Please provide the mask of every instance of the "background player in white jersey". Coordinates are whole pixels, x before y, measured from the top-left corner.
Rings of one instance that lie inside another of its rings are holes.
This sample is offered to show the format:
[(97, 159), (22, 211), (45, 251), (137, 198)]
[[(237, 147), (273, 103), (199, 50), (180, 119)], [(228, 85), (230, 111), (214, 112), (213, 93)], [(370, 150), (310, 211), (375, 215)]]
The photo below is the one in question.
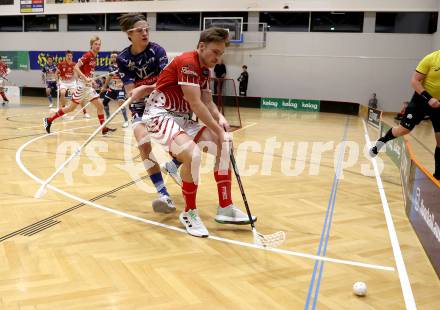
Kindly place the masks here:
[(123, 82), (126, 93), (133, 98), (133, 102), (130, 106), (130, 110), (132, 114), (132, 126), (134, 135), (136, 139), (142, 160), (151, 179), (160, 197), (153, 201), (153, 208), (155, 212), (168, 213), (175, 211), (175, 207), (165, 186), (159, 165), (153, 154), (150, 139), (142, 121), (143, 112), (149, 108), (145, 106), (144, 97), (154, 90), (159, 73), (168, 64), (168, 59), (165, 51), (159, 44), (149, 41), (149, 37), (148, 24), (143, 15), (136, 13), (130, 14), (125, 14), (118, 18), (122, 30), (127, 33), (128, 37), (132, 44), (119, 53), (117, 57), (117, 63), (120, 76)]
[[(75, 73), (78, 75), (77, 86), (72, 97), (72, 100), (68, 106), (59, 110), (52, 116), (44, 119), (44, 125), (46, 132), (50, 133), (50, 130), (52, 122), (66, 113), (73, 111), (78, 104), (85, 103), (91, 101), (95, 106), (97, 110), (98, 118), (100, 124), (104, 124), (104, 111), (102, 103), (99, 100), (99, 96), (93, 88), (92, 86), (93, 82), (93, 75), (96, 65), (96, 58), (101, 46), (101, 39), (97, 36), (93, 36), (90, 40), (90, 51), (86, 52), (78, 61), (74, 68)], [(105, 135), (109, 132), (117, 130), (105, 126), (102, 130), (102, 134)]]
[[(120, 106), (125, 100), (125, 95), (124, 86), (120, 76), (118, 72), (117, 58), (118, 52), (113, 51), (110, 56), (111, 65), (109, 66), (108, 70), (110, 73), (117, 72), (112, 74), (107, 77), (105, 82), (101, 90), (101, 93), (105, 93), (103, 100), (104, 110), (108, 119), (110, 116), (110, 109), (109, 104), (111, 100), (116, 100)], [(122, 108), (121, 112), (124, 118), (124, 122), (122, 126), (124, 128), (128, 127), (129, 124), (127, 114), (126, 108)]]
[[(221, 28), (209, 28), (201, 33), (197, 50), (184, 53), (176, 57), (161, 73), (156, 84), (156, 90), (151, 93), (146, 104), (152, 105), (149, 111), (146, 110), (143, 118), (146, 122), (151, 138), (165, 147), (175, 157), (181, 162), (182, 192), (185, 203), (185, 210), (180, 214), (179, 218), (189, 234), (198, 237), (207, 237), (209, 234), (198, 214), (196, 206), (196, 197), (200, 164), (200, 152), (209, 144), (208, 151), (216, 157), (214, 176), (217, 183), (219, 206), (215, 220), (220, 223), (227, 224), (250, 224), (249, 217), (233, 204), (231, 194), (231, 173), (229, 157), (229, 134), (225, 133), (229, 125), (212, 100), (212, 96), (209, 85), (210, 68), (214, 67), (220, 60), (228, 43), (228, 32)], [(204, 125), (191, 120), (191, 112), (194, 112)], [(203, 147), (199, 147), (196, 143), (203, 143)]]
[(1, 96), (3, 100), (2, 105), (4, 105), (7, 103), (9, 103), (9, 101), (5, 93), (5, 89), (4, 87), (7, 75), (9, 74), (11, 70), (8, 68), (7, 64), (0, 59), (0, 96)]
[(53, 107), (53, 103), (52, 94), (56, 94), (57, 88), (57, 67), (55, 63), (54, 65), (53, 58), (53, 57), (49, 55), (46, 59), (47, 61), (46, 65), (42, 68), (42, 80), (44, 84), (46, 89), (46, 93), (49, 103), (49, 108)]

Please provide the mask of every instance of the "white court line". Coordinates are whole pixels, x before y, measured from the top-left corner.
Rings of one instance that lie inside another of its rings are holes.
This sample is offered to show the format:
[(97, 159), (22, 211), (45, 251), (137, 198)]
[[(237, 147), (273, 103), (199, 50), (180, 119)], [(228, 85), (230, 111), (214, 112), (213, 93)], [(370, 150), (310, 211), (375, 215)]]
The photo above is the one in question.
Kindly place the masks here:
[[(383, 207), (385, 217), (390, 238), (397, 269), (405, 303), (407, 309), (417, 309), (410, 283), (401, 251), (395, 228), (383, 185), (379, 172), (376, 159), (372, 158), (372, 163), (375, 173), (378, 188)], [(365, 140), (368, 147), (370, 150), (371, 145), (369, 136), (365, 120), (363, 120), (364, 134)]]
[[(395, 271), (394, 267), (383, 266), (379, 265), (332, 258), (314, 255), (298, 252), (274, 248), (265, 248), (261, 246), (250, 243), (213, 236), (208, 236), (209, 239), (242, 246), (245, 247), (258, 249), (270, 252), (305, 258), (322, 261), (354, 266), (387, 271)], [(56, 192), (77, 201), (104, 211), (123, 217), (137, 221), (183, 233), (188, 233), (184, 229), (154, 221), (144, 219), (121, 211), (115, 210), (81, 198), (72, 194), (66, 192), (48, 183), (47, 187)], [(32, 139), (20, 146), (16, 153), (16, 161), (21, 170), (38, 183), (43, 184), (44, 181), (31, 173), (24, 165), (21, 160), (21, 155), (24, 149), (29, 145), (38, 140), (50, 135), (43, 135)], [(54, 131), (51, 135), (59, 133)], [(249, 126), (254, 126), (256, 123)]]
[[(71, 124), (83, 121), (97, 120), (97, 118), (91, 118), (89, 119), (84, 119), (72, 120), (66, 121), (68, 120), (61, 120), (64, 122), (60, 123), (65, 125), (67, 124)], [(40, 125), (36, 125), (25, 127), (18, 127), (17, 129), (21, 130), (24, 129), (41, 128), (45, 128), (43, 127), (43, 123), (42, 121)], [(94, 126), (97, 127), (99, 126)]]
[(252, 123), (250, 123), (247, 125), (238, 129), (235, 131), (233, 132), (237, 132), (248, 128), (256, 125), (258, 123), (254, 122)]

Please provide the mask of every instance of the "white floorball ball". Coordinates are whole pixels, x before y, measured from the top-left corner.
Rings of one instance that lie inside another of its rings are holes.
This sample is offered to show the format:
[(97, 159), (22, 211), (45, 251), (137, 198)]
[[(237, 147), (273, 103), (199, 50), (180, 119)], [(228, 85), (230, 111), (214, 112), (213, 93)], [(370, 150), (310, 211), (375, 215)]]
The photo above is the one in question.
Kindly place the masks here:
[(362, 282), (357, 282), (353, 284), (353, 293), (358, 296), (365, 296), (367, 293), (367, 287), (366, 283)]

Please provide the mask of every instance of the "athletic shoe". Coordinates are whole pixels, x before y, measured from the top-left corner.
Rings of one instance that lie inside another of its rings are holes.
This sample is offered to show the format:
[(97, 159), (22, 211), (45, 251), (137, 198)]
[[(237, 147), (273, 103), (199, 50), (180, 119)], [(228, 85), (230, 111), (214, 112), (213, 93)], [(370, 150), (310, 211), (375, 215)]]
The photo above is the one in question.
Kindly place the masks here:
[(153, 199), (152, 205), (154, 212), (159, 213), (171, 213), (175, 211), (176, 211), (175, 205), (169, 196), (164, 195), (160, 197), (154, 200)]
[(87, 113), (85, 113), (84, 116), (84, 118), (90, 119), (92, 117)]
[[(241, 225), (250, 224), (250, 221), (248, 215), (240, 210), (234, 205), (232, 204), (227, 207), (224, 208), (218, 207), (217, 211), (217, 215), (215, 217), (215, 221), (222, 224), (234, 224)], [(254, 222), (258, 219), (254, 216), (251, 216)]]
[(378, 152), (378, 150), (376, 146), (372, 146), (374, 147), (370, 148), (369, 153), (370, 157), (373, 158), (377, 156)]
[(122, 126), (122, 128), (127, 128), (129, 126), (129, 122), (127, 121), (125, 121)]
[(48, 107), (51, 108), (53, 107), (53, 104), (51, 102)]
[(52, 122), (49, 121), (48, 118), (44, 118), (43, 122), (45, 129), (47, 133), (50, 133), (50, 130)]
[(109, 133), (114, 132), (118, 129), (114, 128), (104, 127), (102, 130), (102, 134), (103, 136), (107, 136)]
[(378, 140), (373, 147), (369, 150), (369, 154), (372, 158), (376, 157), (381, 149), (381, 148), (386, 144), (381, 141)]
[(209, 232), (208, 231), (199, 217), (197, 209), (192, 209), (187, 212), (182, 212), (180, 213), (179, 218), (180, 222), (184, 225), (188, 233), (189, 234), (196, 237), (200, 237), (204, 238), (209, 236)]
[(170, 175), (174, 181), (177, 185), (182, 186), (182, 181), (178, 171), (178, 167), (176, 165), (173, 161), (170, 161), (160, 165), (160, 168), (163, 173), (166, 174)]

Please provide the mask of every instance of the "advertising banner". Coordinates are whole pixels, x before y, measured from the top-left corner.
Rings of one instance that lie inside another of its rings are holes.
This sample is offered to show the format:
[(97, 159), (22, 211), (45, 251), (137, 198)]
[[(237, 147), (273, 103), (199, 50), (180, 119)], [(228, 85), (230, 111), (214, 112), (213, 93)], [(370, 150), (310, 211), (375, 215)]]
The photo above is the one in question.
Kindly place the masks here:
[(413, 165), (415, 170), (414, 177), (414, 184), (411, 193), (411, 205), (406, 208), (407, 214), (410, 221), (436, 272), (440, 277), (440, 207), (439, 203), (440, 199), (440, 188), (428, 177), (425, 174), (417, 165)]
[[(401, 137), (394, 139), (386, 143), (386, 153), (399, 168), (401, 167), (402, 147), (403, 143), (403, 139), (404, 138)], [(385, 123), (381, 121), (380, 132), (380, 136), (384, 136), (386, 133), (391, 127)]]
[[(31, 70), (41, 70), (45, 66), (47, 62), (47, 58), (49, 55), (53, 57), (56, 64), (64, 60), (66, 51), (29, 51), (29, 62)], [(94, 71), (107, 71), (110, 64), (110, 52), (100, 52), (97, 57), (97, 65)], [(73, 51), (73, 59), (76, 63), (80, 57), (86, 52), (82, 51)]]
[(377, 128), (379, 128), (381, 117), (382, 111), (370, 107), (368, 108), (367, 123)]
[(7, 64), (10, 69), (13, 70), (28, 70), (29, 66), (28, 59), (28, 54), (27, 52), (19, 51), (0, 51), (0, 59)]
[(260, 107), (263, 109), (277, 109), (290, 110), (299, 111), (320, 112), (320, 100), (309, 100), (295, 99), (273, 98), (261, 98), (261, 102)]

